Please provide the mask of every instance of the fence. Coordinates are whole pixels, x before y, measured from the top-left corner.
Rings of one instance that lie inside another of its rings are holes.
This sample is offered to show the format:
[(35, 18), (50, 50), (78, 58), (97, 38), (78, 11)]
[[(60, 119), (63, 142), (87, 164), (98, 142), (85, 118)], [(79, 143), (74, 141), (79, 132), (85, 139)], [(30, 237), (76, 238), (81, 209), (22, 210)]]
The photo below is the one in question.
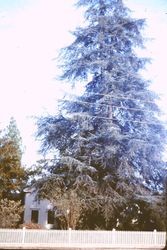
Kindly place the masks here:
[(110, 231), (94, 231), (68, 230), (42, 230), (14, 229), (0, 229), (0, 248), (15, 247), (25, 248), (27, 247), (37, 247), (35, 248), (46, 247), (52, 248), (56, 247), (87, 248), (116, 248), (127, 249), (140, 248), (161, 249), (165, 246), (166, 236), (166, 232), (157, 232), (155, 229), (153, 232), (127, 231), (118, 231), (114, 230)]

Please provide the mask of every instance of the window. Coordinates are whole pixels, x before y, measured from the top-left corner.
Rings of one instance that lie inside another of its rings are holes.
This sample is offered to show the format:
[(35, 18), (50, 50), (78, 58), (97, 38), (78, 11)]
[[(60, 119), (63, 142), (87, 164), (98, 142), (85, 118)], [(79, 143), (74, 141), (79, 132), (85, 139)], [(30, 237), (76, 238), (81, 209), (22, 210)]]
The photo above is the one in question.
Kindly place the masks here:
[(48, 210), (48, 224), (54, 224), (54, 211), (50, 210)]
[(39, 211), (37, 210), (32, 210), (31, 217), (31, 221), (34, 223), (38, 223), (38, 221)]

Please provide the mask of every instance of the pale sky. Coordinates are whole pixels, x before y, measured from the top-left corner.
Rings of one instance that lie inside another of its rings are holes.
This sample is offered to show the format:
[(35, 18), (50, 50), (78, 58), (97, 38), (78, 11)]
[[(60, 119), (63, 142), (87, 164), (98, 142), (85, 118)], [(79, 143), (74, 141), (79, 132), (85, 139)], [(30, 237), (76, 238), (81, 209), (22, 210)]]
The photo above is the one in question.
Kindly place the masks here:
[[(38, 146), (32, 135), (35, 131), (34, 122), (31, 117), (49, 113), (55, 114), (56, 108), (56, 99), (61, 98), (64, 87), (55, 79), (58, 73), (56, 57), (59, 49), (71, 43), (73, 38), (69, 31), (73, 31), (76, 27), (81, 25), (83, 19), (81, 10), (77, 10), (73, 5), (75, 0), (0, 0), (0, 87), (1, 91), (0, 104), (0, 128), (6, 126), (11, 116), (15, 118), (22, 137), (25, 148), (25, 153), (22, 161), (27, 165), (33, 164), (37, 158), (36, 153)], [(156, 39), (149, 44), (147, 54), (154, 59), (147, 73), (153, 82), (153, 89), (158, 93), (162, 94), (162, 108), (164, 112), (167, 104), (167, 91), (166, 78), (167, 72), (166, 68), (167, 48), (167, 36), (166, 32), (167, 28), (167, 0), (125, 0), (125, 3), (134, 11), (134, 15), (138, 17), (144, 17), (148, 19), (148, 26), (144, 33), (148, 36)]]

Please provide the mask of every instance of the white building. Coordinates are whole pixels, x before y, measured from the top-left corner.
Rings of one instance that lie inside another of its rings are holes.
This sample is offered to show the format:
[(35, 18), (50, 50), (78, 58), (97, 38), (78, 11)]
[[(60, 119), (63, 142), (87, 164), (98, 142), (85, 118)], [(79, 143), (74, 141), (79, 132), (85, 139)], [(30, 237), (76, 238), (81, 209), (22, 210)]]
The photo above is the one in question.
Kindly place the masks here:
[(25, 194), (25, 199), (24, 218), (24, 223), (31, 223), (31, 222), (39, 224), (43, 227), (47, 229), (49, 229), (53, 228), (54, 219), (53, 208), (52, 204), (47, 200), (46, 199), (42, 200), (40, 200), (37, 198), (35, 190), (32, 188), (27, 188), (24, 190)]

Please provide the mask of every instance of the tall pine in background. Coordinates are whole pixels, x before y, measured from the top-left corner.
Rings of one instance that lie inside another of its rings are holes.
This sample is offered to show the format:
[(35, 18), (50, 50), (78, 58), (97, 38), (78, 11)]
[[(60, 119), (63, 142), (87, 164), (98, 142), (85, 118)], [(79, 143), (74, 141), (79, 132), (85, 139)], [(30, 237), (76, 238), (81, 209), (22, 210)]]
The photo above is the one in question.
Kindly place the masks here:
[[(38, 187), (42, 196), (56, 202), (64, 199), (69, 215), (67, 224), (71, 226), (69, 219), (74, 217), (72, 211), (74, 205), (70, 201), (73, 196), (78, 202), (77, 219), (74, 228), (103, 228), (110, 229), (114, 227), (121, 229), (136, 229), (141, 230), (164, 229), (165, 222), (162, 192), (163, 192), (163, 177), (165, 169), (165, 165), (162, 158), (166, 141), (166, 133), (164, 127), (158, 117), (159, 109), (156, 104), (156, 95), (149, 90), (149, 82), (142, 78), (140, 70), (144, 68), (148, 59), (138, 57), (134, 50), (139, 47), (144, 48), (141, 31), (145, 23), (143, 19), (130, 18), (129, 11), (124, 5), (122, 0), (79, 0), (77, 5), (85, 8), (86, 25), (82, 28), (77, 28), (74, 33), (75, 39), (73, 43), (62, 51), (63, 70), (62, 79), (75, 84), (85, 81), (85, 89), (83, 94), (75, 98), (67, 97), (62, 101), (60, 115), (41, 117), (38, 121), (38, 136), (42, 141), (42, 152), (54, 152), (54, 157), (44, 164), (48, 171), (47, 176), (39, 181)], [(65, 213), (60, 205), (59, 210), (66, 219)]]
[(22, 159), (22, 147), (20, 133), (17, 127), (17, 126), (16, 122), (14, 118), (11, 118), (10, 121), (9, 125), (2, 132), (1, 130), (0, 139), (0, 199), (5, 199), (5, 198), (14, 200), (17, 199), (21, 199), (21, 193), (23, 188), (25, 184), (26, 174), (24, 169), (22, 166), (21, 157)]

